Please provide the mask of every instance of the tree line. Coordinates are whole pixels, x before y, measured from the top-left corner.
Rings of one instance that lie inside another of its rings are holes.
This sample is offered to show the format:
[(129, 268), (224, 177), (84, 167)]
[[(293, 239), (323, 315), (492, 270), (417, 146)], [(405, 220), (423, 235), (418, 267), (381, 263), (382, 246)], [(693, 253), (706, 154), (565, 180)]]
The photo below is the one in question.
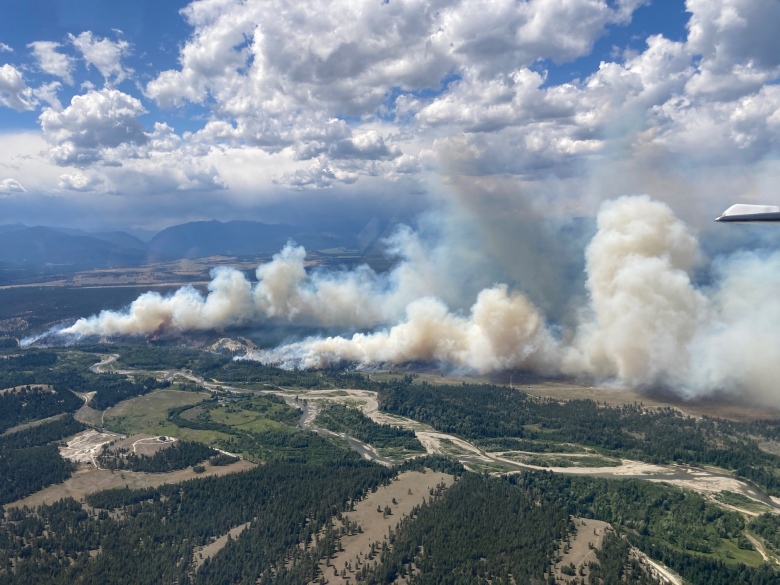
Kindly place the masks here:
[(165, 473), (187, 468), (202, 462), (211, 457), (219, 455), (217, 451), (201, 443), (183, 440), (179, 440), (171, 445), (156, 452), (152, 455), (139, 455), (125, 448), (119, 449), (104, 448), (97, 458), (100, 467), (115, 470), (125, 470), (149, 473)]
[(559, 443), (574, 443), (594, 448), (600, 452), (653, 463), (680, 463), (717, 466), (734, 471), (740, 476), (754, 482), (772, 495), (780, 495), (780, 457), (760, 450), (754, 435), (770, 433), (774, 427), (764, 424), (733, 424), (729, 421), (709, 418), (695, 419), (670, 408), (646, 409), (640, 404), (620, 406), (601, 405), (591, 400), (574, 400), (562, 403), (555, 400), (532, 397), (520, 391), (504, 387), (480, 384), (444, 385), (413, 384), (407, 380), (384, 384), (379, 391), (379, 405), (382, 410), (426, 423), (441, 431), (454, 434), (488, 445), (507, 439), (525, 439), (523, 446), (528, 447), (532, 441), (540, 444)]
[(60, 419), (35, 426), (6, 435), (0, 436), (0, 504), (12, 502), (25, 497), (51, 484), (61, 482), (69, 478), (75, 466), (61, 457), (56, 443), (85, 429), (85, 425), (73, 419), (72, 414)]

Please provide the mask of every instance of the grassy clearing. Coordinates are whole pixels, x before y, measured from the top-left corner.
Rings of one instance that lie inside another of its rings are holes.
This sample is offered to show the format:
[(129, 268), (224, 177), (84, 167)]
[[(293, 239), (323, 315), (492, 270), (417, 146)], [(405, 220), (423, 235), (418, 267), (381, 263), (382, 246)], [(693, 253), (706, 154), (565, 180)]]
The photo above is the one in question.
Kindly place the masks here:
[(722, 491), (715, 495), (715, 499), (720, 502), (740, 509), (759, 514), (771, 511), (770, 507), (762, 503), (756, 501), (741, 494), (729, 491)]
[(468, 470), (478, 473), (487, 473), (491, 474), (498, 473), (507, 473), (517, 471), (517, 468), (510, 465), (499, 462), (490, 462), (479, 460), (475, 458), (471, 459), (464, 457), (460, 458), (460, 460)]
[(74, 415), (77, 420), (86, 424), (98, 427), (103, 427), (102, 421), (103, 411), (97, 410), (85, 405), (84, 405)]
[(106, 428), (116, 432), (130, 435), (135, 434), (165, 435), (198, 442), (210, 445), (221, 439), (226, 439), (227, 435), (218, 431), (183, 428), (175, 425), (167, 420), (167, 414), (170, 409), (177, 407), (196, 404), (210, 396), (204, 393), (183, 392), (169, 389), (165, 389), (125, 401), (105, 412), (104, 423)]
[(177, 483), (195, 478), (200, 478), (216, 475), (225, 475), (250, 469), (254, 467), (252, 463), (241, 460), (228, 466), (218, 467), (212, 466), (207, 461), (204, 465), (206, 471), (197, 475), (190, 466), (186, 469), (167, 473), (144, 473), (128, 471), (111, 471), (103, 469), (96, 469), (89, 465), (81, 466), (73, 476), (61, 484), (52, 485), (26, 498), (5, 506), (6, 508), (28, 506), (32, 507), (44, 504), (51, 504), (63, 498), (70, 497), (79, 500), (88, 494), (108, 489), (117, 488), (128, 486), (132, 489), (154, 487), (167, 483)]
[(204, 412), (203, 408), (199, 406), (196, 406), (183, 412), (181, 416), (186, 420), (192, 421), (196, 419), (202, 412)]
[(261, 432), (270, 430), (283, 432), (287, 430), (285, 426), (256, 412), (245, 410), (236, 410), (229, 407), (220, 407), (209, 411), (210, 417), (214, 422), (228, 425), (237, 429), (253, 432)]
[(386, 448), (376, 448), (377, 452), (381, 455), (385, 457), (398, 460), (402, 460), (420, 456), (425, 454), (418, 451), (411, 451), (401, 448), (384, 447)]
[(723, 539), (721, 547), (711, 555), (704, 555), (719, 558), (725, 562), (734, 564), (743, 563), (748, 566), (757, 567), (764, 563), (763, 557), (757, 550), (745, 550), (739, 548), (735, 540), (729, 540)]
[[(238, 426), (253, 422), (260, 416), (258, 413), (245, 410), (236, 410), (224, 407), (220, 407), (209, 410), (210, 419), (215, 422), (232, 426)], [(185, 412), (187, 420), (194, 420), (194, 415), (190, 414), (194, 411), (199, 409), (192, 409)]]
[(739, 548), (737, 543), (737, 539), (731, 539), (721, 538), (719, 546), (711, 552), (707, 553), (685, 549), (678, 545), (673, 543), (668, 543), (671, 548), (679, 552), (695, 556), (719, 560), (730, 565), (736, 565), (741, 563), (751, 567), (757, 567), (764, 563), (762, 555), (757, 550), (747, 550)]

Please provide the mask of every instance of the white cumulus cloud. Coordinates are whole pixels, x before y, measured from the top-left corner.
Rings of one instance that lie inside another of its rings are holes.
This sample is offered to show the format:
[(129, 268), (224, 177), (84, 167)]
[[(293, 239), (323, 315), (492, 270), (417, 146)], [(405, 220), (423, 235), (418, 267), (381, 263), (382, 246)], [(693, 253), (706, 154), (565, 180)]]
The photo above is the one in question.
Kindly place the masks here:
[(146, 111), (139, 100), (115, 89), (103, 89), (74, 97), (68, 107), (61, 111), (46, 107), (40, 115), (41, 126), (45, 137), (52, 145), (51, 155), (58, 164), (86, 165), (104, 160), (112, 150), (126, 144), (138, 145), (146, 142), (147, 136), (142, 125), (136, 118)]
[(18, 111), (33, 110), (37, 103), (34, 98), (32, 90), (28, 87), (21, 72), (15, 67), (9, 64), (4, 64), (0, 69), (0, 104)]
[(0, 181), (0, 195), (10, 195), (18, 193), (22, 193), (26, 191), (22, 185), (16, 180), (12, 178), (7, 178)]
[(72, 70), (73, 66), (73, 59), (67, 55), (58, 52), (57, 48), (61, 47), (60, 43), (48, 41), (36, 41), (28, 45), (32, 52), (37, 62), (39, 68), (46, 73), (60, 78), (69, 85), (73, 84)]
[(107, 85), (114, 85), (119, 84), (133, 72), (122, 65), (122, 58), (130, 53), (131, 49), (130, 44), (124, 39), (113, 41), (107, 38), (101, 38), (94, 35), (88, 30), (76, 36), (70, 35), (71, 43), (80, 51), (88, 65), (94, 66), (103, 76)]

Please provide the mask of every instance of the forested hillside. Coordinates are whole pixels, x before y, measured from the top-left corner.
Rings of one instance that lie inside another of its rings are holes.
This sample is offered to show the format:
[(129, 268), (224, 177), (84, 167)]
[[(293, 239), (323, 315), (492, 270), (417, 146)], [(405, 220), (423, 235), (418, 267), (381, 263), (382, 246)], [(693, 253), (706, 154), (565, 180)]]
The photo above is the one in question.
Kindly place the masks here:
[[(93, 515), (84, 511), (79, 503), (69, 499), (28, 512), (9, 510), (0, 522), (0, 584), (65, 584), (76, 583), (110, 585), (194, 583), (254, 583), (259, 579), (298, 585), (316, 577), (317, 560), (336, 544), (336, 535), (319, 533), (336, 512), (348, 508), (349, 502), (389, 479), (392, 471), (361, 461), (356, 454), (347, 461), (318, 465), (274, 463), (243, 473), (164, 486), (156, 490), (114, 491), (102, 498), (91, 496), (90, 503), (112, 509), (123, 506), (122, 519), (113, 519), (105, 512)], [(245, 522), (253, 522), (237, 541), (230, 542), (213, 561), (207, 561), (196, 575), (192, 575), (191, 563), (194, 547)]]
[(486, 583), (527, 583), (532, 579), (542, 580), (552, 564), (560, 542), (565, 538), (570, 527), (569, 517), (565, 508), (551, 505), (545, 498), (536, 498), (504, 481), (469, 473), (453, 486), (448, 493), (431, 504), (418, 508), (413, 516), (401, 522), (392, 541), (392, 548), (384, 550), (378, 567), (373, 570), (365, 569), (358, 581), (374, 585), (393, 583), (398, 576), (415, 585)]
[(24, 497), (54, 483), (59, 483), (70, 477), (75, 465), (61, 458), (56, 442), (84, 430), (86, 426), (74, 420), (71, 414), (83, 406), (84, 400), (75, 393), (94, 393), (90, 404), (101, 409), (114, 405), (127, 398), (144, 394), (169, 384), (150, 377), (131, 379), (123, 375), (107, 375), (90, 373), (86, 367), (95, 361), (92, 356), (64, 351), (45, 351), (31, 350), (0, 359), (0, 434), (15, 426), (65, 414), (68, 416), (0, 437), (0, 503), (7, 503)]
[(72, 415), (68, 414), (58, 419), (33, 426), (29, 428), (0, 436), (0, 452), (4, 450), (19, 449), (43, 445), (74, 435), (86, 429), (86, 425), (75, 420)]
[(55, 442), (84, 430), (84, 425), (74, 420), (72, 416), (68, 416), (0, 437), (0, 504), (11, 502), (24, 497), (50, 484), (62, 482), (70, 476), (75, 466), (61, 457)]
[(70, 477), (75, 466), (61, 457), (55, 444), (19, 449), (0, 450), (0, 504), (12, 502), (28, 495), (48, 485), (61, 482)]
[(716, 558), (712, 553), (719, 551), (727, 558), (740, 548), (740, 539), (746, 526), (745, 520), (741, 514), (725, 510), (707, 501), (699, 494), (673, 487), (639, 480), (620, 480), (570, 476), (545, 472), (531, 472), (507, 477), (507, 481), (528, 493), (543, 494), (553, 505), (567, 510), (569, 514), (609, 522), (635, 546), (653, 558), (668, 566), (693, 585), (732, 585), (736, 584), (765, 585), (776, 583), (779, 577), (775, 569), (767, 564), (756, 569), (737, 562), (725, 562)]
[[(275, 584), (321, 582), (328, 578), (317, 567), (340, 547), (341, 532), (330, 522), (360, 498), (398, 473), (424, 464), (462, 477), (450, 489), (438, 489), (408, 517), (387, 516), (394, 527), (388, 541), (357, 571), (362, 583), (380, 585), (401, 577), (409, 585), (547, 582), (562, 543), (574, 532), (573, 516), (608, 521), (617, 532), (606, 540), (588, 582), (653, 584), (630, 552), (632, 546), (672, 568), (693, 585), (766, 585), (777, 582), (777, 572), (762, 560), (745, 535), (749, 530), (773, 550), (780, 548), (780, 527), (770, 514), (749, 521), (692, 492), (639, 480), (611, 480), (531, 471), (502, 478), (464, 472), (459, 463), (440, 457), (423, 457), (390, 470), (364, 461), (343, 441), (298, 428), (302, 412), (277, 395), (217, 392), (207, 400), (190, 393), (184, 406), (165, 407), (161, 421), (204, 442), (263, 464), (252, 471), (139, 490), (120, 488), (88, 495), (85, 505), (70, 499), (34, 510), (8, 510), (0, 519), (0, 583), (85, 583)], [(516, 390), (486, 385), (430, 386), (407, 379), (373, 383), (359, 373), (292, 372), (187, 349), (169, 348), (154, 359), (155, 347), (138, 347), (122, 354), (123, 365), (147, 369), (186, 368), (211, 378), (265, 390), (270, 385), (298, 389), (351, 387), (378, 389), (380, 408), (468, 439), (486, 450), (516, 450), (543, 453), (590, 450), (651, 462), (680, 462), (719, 465), (751, 479), (771, 492), (776, 489), (780, 458), (760, 450), (757, 441), (779, 438), (776, 423), (738, 423), (706, 418), (695, 420), (670, 409), (649, 410), (639, 405), (609, 407), (590, 401), (559, 402), (534, 398)], [(84, 401), (74, 393), (93, 392), (92, 405), (102, 409), (165, 385), (150, 376), (90, 373), (94, 355), (60, 350), (23, 352), (0, 361), (0, 381), (25, 381), (0, 395), (3, 428), (55, 415), (59, 418), (0, 437), (0, 502), (11, 502), (70, 476), (75, 466), (59, 457), (58, 443), (86, 428), (71, 415)], [(425, 450), (411, 431), (376, 423), (349, 405), (323, 405), (316, 423), (395, 453), (422, 454)], [(181, 440), (149, 457), (107, 449), (98, 459), (102, 468), (161, 474), (211, 460), (216, 464), (235, 461), (203, 443)], [(247, 522), (249, 527), (195, 571), (192, 561), (195, 549)], [(106, 426), (122, 424), (122, 416), (105, 420)]]
[(94, 361), (91, 356), (63, 357), (54, 352), (42, 351), (30, 351), (0, 360), (0, 431), (25, 422), (37, 420), (66, 412), (73, 412), (82, 406), (85, 402), (74, 393), (95, 393), (90, 404), (98, 409), (105, 409), (131, 397), (145, 394), (156, 389), (170, 386), (169, 382), (162, 382), (150, 377), (139, 377), (133, 381), (123, 374), (95, 374), (87, 371), (87, 365)]

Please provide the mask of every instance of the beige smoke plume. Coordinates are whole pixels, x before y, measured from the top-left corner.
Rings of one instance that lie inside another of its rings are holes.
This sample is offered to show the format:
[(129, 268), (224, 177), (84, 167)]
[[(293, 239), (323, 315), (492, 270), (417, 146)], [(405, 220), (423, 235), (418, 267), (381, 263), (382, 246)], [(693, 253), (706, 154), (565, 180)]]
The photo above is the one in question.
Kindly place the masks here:
[(213, 271), (206, 297), (192, 287), (183, 287), (168, 297), (154, 292), (144, 293), (124, 311), (104, 311), (95, 316), (80, 319), (73, 325), (59, 331), (61, 335), (79, 338), (89, 336), (145, 335), (168, 329), (179, 331), (207, 330), (272, 321), (276, 323), (288, 322), (330, 327), (367, 328), (399, 319), (410, 302), (433, 292), (435, 271), (429, 266), (422, 246), (413, 232), (406, 227), (397, 231), (387, 243), (388, 253), (401, 259), (395, 269), (384, 275), (378, 274), (365, 265), (352, 270), (308, 273), (305, 268), (305, 249), (290, 243), (268, 263), (258, 267), (256, 271), (258, 282), (253, 286), (242, 273), (232, 268), (218, 268)]
[(691, 358), (691, 342), (707, 319), (708, 302), (704, 295), (693, 287), (688, 273), (699, 256), (697, 242), (684, 225), (665, 204), (641, 196), (620, 198), (603, 204), (597, 219), (598, 231), (586, 251), (588, 286), (591, 303), (565, 361), (564, 370), (570, 373), (586, 373), (601, 377), (615, 377), (639, 385), (678, 382), (686, 379)]
[(780, 401), (775, 385), (780, 376), (780, 263), (780, 253), (766, 257), (756, 254), (742, 254), (715, 262), (716, 285), (704, 291), (693, 285), (689, 272), (701, 257), (696, 239), (667, 205), (641, 195), (604, 202), (598, 216), (598, 231), (586, 251), (589, 301), (568, 344), (561, 343), (548, 329), (540, 312), (522, 295), (508, 293), (504, 284), (482, 291), (467, 317), (451, 313), (439, 300), (428, 298), (415, 301), (408, 306), (405, 319), (392, 327), (372, 333), (343, 337), (313, 338), (271, 350), (256, 352), (245, 357), (288, 367), (321, 367), (338, 363), (352, 363), (365, 366), (430, 360), (482, 373), (517, 368), (619, 381), (640, 388), (664, 387), (686, 397), (736, 392), (754, 401), (777, 406)]
[(495, 285), (480, 292), (468, 314), (450, 310), (437, 292), (437, 267), (411, 230), (400, 230), (390, 243), (391, 253), (403, 259), (388, 275), (378, 275), (366, 267), (345, 271), (308, 273), (304, 266), (305, 250), (289, 245), (257, 271), (258, 282), (254, 286), (239, 271), (216, 269), (206, 297), (187, 286), (167, 298), (151, 292), (141, 296), (124, 312), (106, 311), (59, 332), (76, 338), (89, 335), (148, 334), (168, 327), (180, 331), (213, 329), (245, 324), (292, 322), (368, 330), (348, 337), (318, 337), (250, 354), (245, 358), (290, 367), (314, 368), (343, 363), (362, 367), (424, 361), (480, 373), (521, 368), (548, 374), (558, 373), (623, 382), (639, 388), (664, 387), (687, 397), (723, 392), (736, 393), (766, 404), (780, 405), (776, 385), (780, 372), (780, 254), (742, 253), (713, 263), (714, 284), (703, 290), (692, 282), (689, 272), (701, 258), (696, 239), (667, 205), (642, 195), (604, 202), (597, 217), (598, 230), (586, 251), (588, 301), (581, 309), (577, 325), (561, 334), (546, 323), (544, 315), (522, 294), (510, 292), (506, 285)]
[(480, 292), (468, 318), (451, 313), (441, 301), (430, 297), (416, 300), (407, 307), (406, 320), (388, 329), (370, 334), (357, 333), (350, 338), (330, 337), (323, 339), (314, 338), (269, 351), (263, 351), (248, 355), (247, 359), (258, 359), (267, 363), (279, 363), (288, 367), (321, 367), (344, 362), (354, 363), (364, 366), (375, 364), (399, 364), (417, 361), (440, 362), (478, 372), (487, 372), (517, 368), (527, 368), (551, 374), (559, 369), (560, 353), (557, 343), (546, 328), (543, 316), (523, 295), (509, 295), (504, 284)]

